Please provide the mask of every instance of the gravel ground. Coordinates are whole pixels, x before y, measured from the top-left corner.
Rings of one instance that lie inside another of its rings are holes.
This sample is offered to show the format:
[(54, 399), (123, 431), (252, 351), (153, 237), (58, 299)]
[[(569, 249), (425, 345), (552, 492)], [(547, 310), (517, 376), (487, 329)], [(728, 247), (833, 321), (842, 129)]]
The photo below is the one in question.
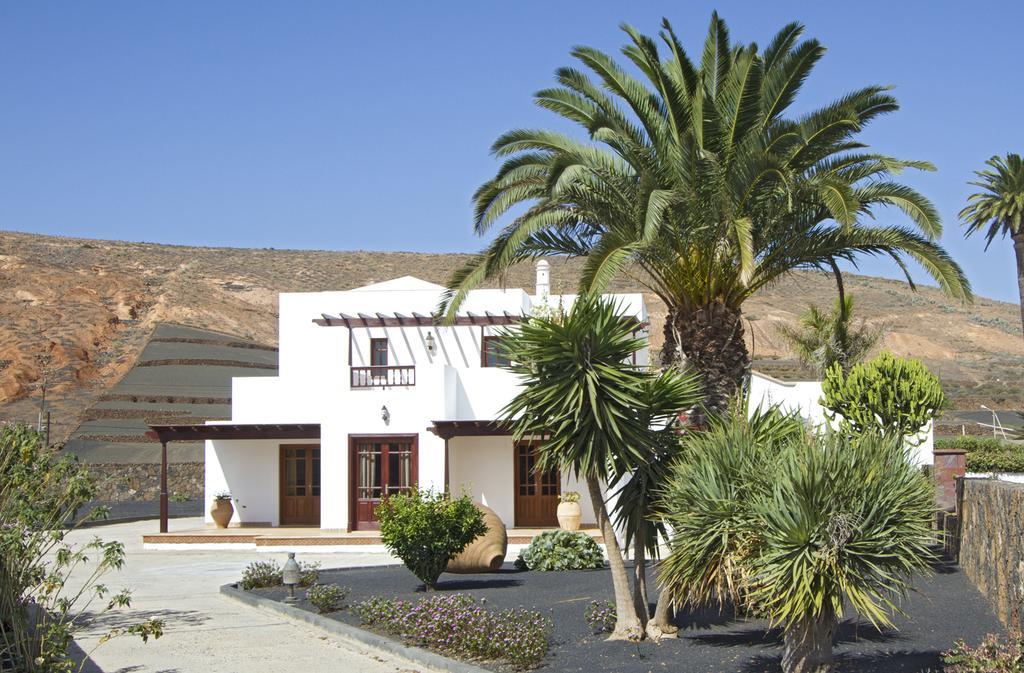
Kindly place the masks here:
[[(679, 615), (680, 637), (660, 644), (609, 642), (590, 634), (582, 615), (590, 600), (613, 598), (608, 570), (540, 573), (517, 571), (508, 564), (501, 572), (483, 575), (444, 575), (438, 588), (443, 592), (467, 592), (486, 600), (490, 608), (527, 607), (551, 614), (554, 623), (553, 646), (542, 670), (565, 672), (610, 673), (642, 673), (671, 670), (698, 673), (737, 671), (748, 673), (779, 670), (781, 643), (778, 630), (768, 630), (764, 621), (740, 620), (714, 610)], [(918, 592), (911, 596), (904, 607), (910, 617), (897, 619), (897, 629), (879, 632), (866, 623), (850, 618), (842, 623), (835, 647), (842, 671), (908, 673), (940, 668), (940, 654), (961, 637), (973, 643), (989, 632), (1003, 630), (982, 596), (955, 566), (941, 566), (934, 575), (917, 580)], [(374, 595), (387, 595), (411, 599), (423, 597), (422, 586), (403, 566), (383, 568), (343, 569), (321, 572), (321, 583), (338, 583), (352, 589), (349, 604)], [(348, 609), (330, 615), (351, 624), (358, 624), (358, 617)], [(285, 597), (283, 589), (263, 589), (261, 594), (278, 599)], [(304, 600), (298, 606), (312, 609)]]

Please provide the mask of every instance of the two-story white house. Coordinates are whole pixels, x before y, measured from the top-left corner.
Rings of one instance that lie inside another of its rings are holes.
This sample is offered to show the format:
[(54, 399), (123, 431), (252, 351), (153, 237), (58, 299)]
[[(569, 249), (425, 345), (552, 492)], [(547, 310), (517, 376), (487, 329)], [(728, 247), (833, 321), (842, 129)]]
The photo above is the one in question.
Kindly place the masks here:
[[(520, 289), (483, 289), (471, 291), (452, 326), (437, 325), (431, 316), (441, 298), (443, 287), (408, 276), (347, 291), (281, 294), (279, 304), (279, 371), (276, 377), (233, 378), (231, 420), (162, 431), (162, 439), (205, 438), (205, 491), (207, 519), (216, 493), (230, 491), (235, 507), (233, 526), (312, 526), (345, 532), (376, 529), (374, 509), (385, 495), (417, 487), (463, 493), (492, 508), (510, 529), (555, 526), (559, 493), (570, 490), (581, 492), (585, 524), (594, 519), (585, 486), (568, 474), (536, 471), (537, 442), (514, 442), (508, 430), (495, 421), (517, 391), (517, 377), (505, 369), (497, 344), (502, 331), (512, 328), (541, 305), (571, 307), (574, 296), (550, 296), (548, 262), (537, 265), (537, 285), (534, 295)], [(622, 311), (646, 333), (647, 316), (642, 294), (616, 295)], [(647, 364), (646, 349), (637, 355), (637, 364)]]

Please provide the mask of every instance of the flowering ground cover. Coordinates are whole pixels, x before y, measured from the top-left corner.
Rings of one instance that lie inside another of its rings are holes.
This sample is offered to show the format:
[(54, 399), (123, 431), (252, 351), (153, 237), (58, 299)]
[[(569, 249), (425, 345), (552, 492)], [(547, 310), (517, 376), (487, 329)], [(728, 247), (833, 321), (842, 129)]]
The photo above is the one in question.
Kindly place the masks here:
[[(767, 673), (779, 670), (781, 635), (762, 621), (740, 619), (719, 610), (689, 611), (678, 614), (679, 638), (656, 643), (604, 642), (605, 633), (596, 635), (584, 615), (594, 600), (603, 603), (613, 598), (607, 570), (548, 572), (517, 571), (509, 563), (498, 573), (475, 575), (442, 575), (436, 592), (430, 593), (402, 566), (320, 571), (320, 583), (343, 585), (351, 590), (343, 609), (326, 616), (413, 644), (425, 645), (437, 633), (430, 620), (422, 620), (423, 613), (436, 612), (444, 624), (467, 623), (471, 612), (497, 613), (515, 610), (521, 615), (533, 613), (551, 626), (548, 651), (539, 664), (539, 671), (594, 673), (646, 673), (650, 671)], [(840, 626), (836, 650), (841, 672), (917, 673), (941, 669), (941, 654), (961, 639), (975, 645), (988, 633), (1003, 630), (982, 596), (956, 567), (942, 565), (933, 576), (920, 578), (916, 583), (918, 590), (903, 607), (909, 616), (897, 619), (898, 629), (880, 633), (868, 624), (849, 617)], [(447, 656), (469, 660), (484, 668), (505, 672), (513, 668), (508, 659), (489, 659), (478, 655), (488, 647), (483, 641), (457, 643), (454, 649), (479, 647), (478, 653), (448, 651)], [(404, 624), (405, 637), (378, 624), (365, 624), (361, 612), (384, 619), (390, 616)], [(283, 599), (287, 592), (279, 587), (254, 590), (268, 598)], [(316, 612), (299, 589), (299, 607)], [(498, 637), (510, 639), (512, 631), (503, 627)], [(487, 623), (489, 617), (471, 623)], [(522, 631), (535, 634), (536, 628)]]

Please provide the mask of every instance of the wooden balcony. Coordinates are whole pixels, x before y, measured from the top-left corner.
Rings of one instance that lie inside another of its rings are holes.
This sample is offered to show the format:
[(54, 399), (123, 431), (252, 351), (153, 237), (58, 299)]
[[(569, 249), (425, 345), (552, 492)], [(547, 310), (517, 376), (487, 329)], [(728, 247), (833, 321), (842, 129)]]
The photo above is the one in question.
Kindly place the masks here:
[(372, 388), (381, 388), (407, 386), (414, 386), (416, 381), (415, 372), (415, 366), (365, 366), (363, 367), (351, 367), (351, 388), (355, 389)]

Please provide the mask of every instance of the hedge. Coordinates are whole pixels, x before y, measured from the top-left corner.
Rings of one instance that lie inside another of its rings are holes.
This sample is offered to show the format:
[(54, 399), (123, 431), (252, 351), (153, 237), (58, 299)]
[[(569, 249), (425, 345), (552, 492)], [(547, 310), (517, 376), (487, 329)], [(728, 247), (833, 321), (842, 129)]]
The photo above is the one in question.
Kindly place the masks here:
[(968, 436), (962, 436), (954, 438), (935, 440), (935, 449), (961, 449), (967, 451), (966, 460), (967, 472), (1009, 472), (1024, 473), (1024, 445), (1017, 445), (994, 438), (984, 438)]

